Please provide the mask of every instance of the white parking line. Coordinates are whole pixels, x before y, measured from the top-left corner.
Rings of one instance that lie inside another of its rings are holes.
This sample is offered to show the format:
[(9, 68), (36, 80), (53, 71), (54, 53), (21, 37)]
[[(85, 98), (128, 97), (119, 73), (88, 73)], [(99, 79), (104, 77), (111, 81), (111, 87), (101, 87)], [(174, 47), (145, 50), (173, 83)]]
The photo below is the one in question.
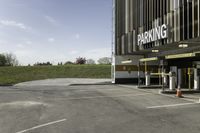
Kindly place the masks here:
[(194, 102), (192, 103), (185, 103), (175, 104), (163, 105), (155, 106), (145, 107), (148, 109), (163, 108), (170, 107), (185, 106), (188, 105), (200, 104), (200, 102)]
[(123, 95), (109, 96), (95, 96), (87, 97), (73, 98), (67, 98), (64, 100), (76, 100), (87, 99), (91, 99), (104, 98), (111, 98), (124, 97), (131, 97), (140, 96), (149, 95), (152, 93), (144, 93), (142, 94), (129, 94)]
[(66, 119), (63, 119), (59, 120), (51, 122), (44, 124), (40, 125), (27, 129), (21, 131), (15, 132), (18, 133), (23, 133), (34, 130), (40, 128), (51, 125), (62, 122), (68, 120)]
[(74, 89), (72, 90), (84, 92), (95, 91), (116, 91), (114, 90), (119, 91), (122, 89), (118, 88), (120, 89)]

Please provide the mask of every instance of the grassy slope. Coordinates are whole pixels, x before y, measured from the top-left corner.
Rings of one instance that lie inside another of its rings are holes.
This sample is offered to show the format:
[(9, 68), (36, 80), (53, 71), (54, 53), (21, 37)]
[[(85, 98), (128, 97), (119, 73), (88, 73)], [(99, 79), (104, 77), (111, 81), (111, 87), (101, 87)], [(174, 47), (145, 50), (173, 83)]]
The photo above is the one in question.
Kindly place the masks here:
[(43, 79), (56, 78), (110, 78), (111, 68), (110, 70), (110, 65), (68, 65), (66, 66), (48, 66), (28, 67), (0, 67), (0, 85), (10, 85), (15, 84), (21, 82), (35, 80)]

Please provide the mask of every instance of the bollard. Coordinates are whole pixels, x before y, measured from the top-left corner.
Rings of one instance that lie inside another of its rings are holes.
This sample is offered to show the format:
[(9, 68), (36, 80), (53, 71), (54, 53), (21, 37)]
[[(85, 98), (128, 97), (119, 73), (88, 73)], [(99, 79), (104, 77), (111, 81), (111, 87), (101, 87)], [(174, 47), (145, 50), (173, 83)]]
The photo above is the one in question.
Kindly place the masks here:
[(163, 78), (164, 81), (163, 82), (166, 87), (168, 80), (167, 79), (167, 75), (164, 75)]
[(145, 82), (146, 84), (144, 85), (149, 86), (150, 86), (150, 74), (151, 73), (147, 72), (145, 74), (145, 80), (146, 78)]
[(199, 76), (200, 69), (194, 69), (194, 90), (200, 90), (200, 89), (199, 83), (200, 85), (199, 80), (200, 79)]
[(169, 75), (169, 80), (170, 78), (169, 84), (169, 88), (171, 91), (175, 90), (175, 74), (176, 76), (175, 72), (170, 72)]

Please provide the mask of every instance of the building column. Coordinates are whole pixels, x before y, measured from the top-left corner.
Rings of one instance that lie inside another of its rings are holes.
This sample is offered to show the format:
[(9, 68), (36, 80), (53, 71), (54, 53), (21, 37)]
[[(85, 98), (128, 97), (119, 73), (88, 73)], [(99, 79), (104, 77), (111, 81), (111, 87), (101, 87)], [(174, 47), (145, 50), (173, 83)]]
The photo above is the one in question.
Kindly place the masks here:
[(182, 84), (182, 73), (181, 69), (178, 69), (178, 88), (181, 88)]

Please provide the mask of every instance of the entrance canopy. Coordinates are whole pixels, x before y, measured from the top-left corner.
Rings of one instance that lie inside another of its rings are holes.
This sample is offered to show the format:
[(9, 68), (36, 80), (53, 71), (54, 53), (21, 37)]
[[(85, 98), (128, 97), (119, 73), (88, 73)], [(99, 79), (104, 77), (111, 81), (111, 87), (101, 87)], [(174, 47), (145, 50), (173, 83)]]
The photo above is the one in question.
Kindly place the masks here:
[(158, 57), (152, 57), (150, 58), (143, 58), (138, 61), (142, 62), (155, 61), (159, 60), (158, 59)]
[(179, 54), (169, 55), (165, 56), (165, 59), (172, 59), (185, 58), (197, 57), (200, 56), (200, 51), (196, 52), (190, 53)]
[(138, 61), (142, 62), (157, 61), (160, 59), (158, 58), (163, 59), (167, 59), (165, 60), (174, 59), (184, 58), (199, 57), (200, 55), (200, 51), (196, 52), (188, 53), (181, 54), (177, 54), (167, 55), (161, 58), (162, 57), (157, 57), (143, 58)]

